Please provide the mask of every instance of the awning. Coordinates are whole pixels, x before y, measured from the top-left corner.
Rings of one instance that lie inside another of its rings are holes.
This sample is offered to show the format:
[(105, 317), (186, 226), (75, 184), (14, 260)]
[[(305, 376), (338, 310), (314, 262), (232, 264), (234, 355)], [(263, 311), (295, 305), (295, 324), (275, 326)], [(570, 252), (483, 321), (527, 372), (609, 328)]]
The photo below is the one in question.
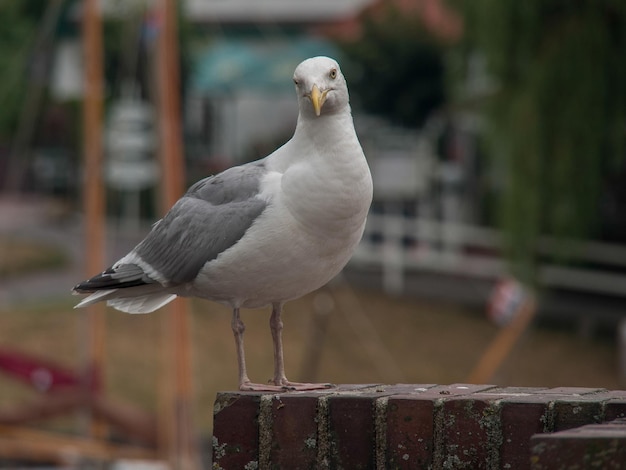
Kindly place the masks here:
[(296, 66), (303, 60), (310, 57), (321, 55), (337, 57), (338, 51), (333, 44), (323, 39), (307, 38), (286, 38), (279, 40), (220, 40), (212, 43), (208, 50), (197, 58), (194, 64), (191, 76), (190, 88), (197, 94), (216, 95), (245, 90), (262, 90), (266, 92), (291, 92), (293, 88), (291, 77)]

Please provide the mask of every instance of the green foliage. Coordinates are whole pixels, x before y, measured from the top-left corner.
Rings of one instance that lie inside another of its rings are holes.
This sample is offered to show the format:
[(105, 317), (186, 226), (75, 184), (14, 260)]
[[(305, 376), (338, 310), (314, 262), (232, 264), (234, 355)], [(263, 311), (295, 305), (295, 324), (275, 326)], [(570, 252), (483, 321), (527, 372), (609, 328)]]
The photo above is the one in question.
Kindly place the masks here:
[(16, 125), (18, 115), (24, 96), (28, 61), (37, 25), (45, 7), (45, 2), (31, 0), (27, 1), (17, 1), (5, 0), (0, 2), (0, 138), (5, 138), (11, 135)]
[(351, 94), (355, 103), (366, 111), (384, 116), (396, 123), (409, 127), (419, 126), (429, 114), (444, 102), (444, 67), (441, 47), (423, 27), (418, 17), (404, 14), (390, 7), (384, 16), (374, 18), (368, 17), (364, 18), (362, 37), (354, 42), (344, 42), (340, 45), (348, 61), (344, 68), (350, 78)]
[(563, 238), (598, 236), (599, 203), (603, 183), (610, 174), (623, 165), (626, 147), (626, 2), (615, 0), (529, 0), (522, 2), (504, 2), (497, 0), (476, 0), (461, 3), (466, 12), (467, 36), (462, 47), (466, 50), (479, 50), (487, 59), (489, 75), (497, 82), (497, 92), (491, 97), (487, 113), (490, 125), (491, 151), (495, 161), (503, 169), (504, 181), (501, 203), (501, 220), (507, 236), (507, 248), (519, 276), (533, 281), (536, 261), (535, 248), (540, 233)]
[[(150, 54), (159, 54), (156, 44), (158, 32), (146, 33), (146, 21), (150, 11), (150, 1), (127, 6), (123, 15), (106, 18), (103, 24), (103, 43), (105, 68), (104, 72), (108, 90), (108, 98), (120, 97), (121, 91), (121, 86), (128, 79), (136, 80), (139, 84), (144, 96), (149, 98), (148, 93), (154, 79), (154, 63), (157, 57), (151, 58)], [(184, 87), (191, 63), (190, 46), (192, 32), (190, 24), (182, 13), (183, 3), (178, 1), (177, 29), (180, 64), (180, 78), (181, 92), (184, 92)], [(145, 39), (149, 35), (151, 39)]]

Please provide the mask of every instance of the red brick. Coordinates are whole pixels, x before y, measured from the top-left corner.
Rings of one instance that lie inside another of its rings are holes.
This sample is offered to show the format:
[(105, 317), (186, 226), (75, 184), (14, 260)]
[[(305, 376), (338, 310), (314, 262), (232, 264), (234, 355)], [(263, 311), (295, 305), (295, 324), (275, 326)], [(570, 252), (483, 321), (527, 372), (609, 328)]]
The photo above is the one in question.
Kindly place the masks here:
[(387, 408), (386, 438), (387, 446), (387, 461), (390, 468), (399, 469), (425, 469), (432, 468), (434, 441), (434, 414), (435, 400), (431, 398), (422, 398), (418, 395), (399, 395), (388, 398)]
[(597, 401), (593, 398), (586, 399), (586, 396), (575, 397), (560, 397), (555, 401), (553, 406), (554, 420), (554, 431), (560, 431), (578, 427), (583, 425), (602, 422), (603, 412), (603, 405), (601, 401)]
[(500, 409), (497, 403), (497, 395), (490, 398), (478, 398), (474, 395), (449, 398), (443, 404), (443, 423), (441, 424), (442, 442), (437, 444), (442, 455), (436, 459), (435, 467), (440, 465), (444, 468), (471, 468), (476, 470), (490, 468), (490, 462), (498, 459), (498, 454), (502, 439), (500, 423)]
[(492, 395), (490, 394), (495, 394), (503, 396), (515, 396), (519, 395), (524, 396), (538, 394), (551, 390), (545, 387), (525, 387), (518, 386), (514, 387), (497, 387), (481, 392), (482, 393)]
[(588, 424), (601, 422), (604, 415), (604, 404), (612, 395), (604, 389), (598, 389), (574, 387), (557, 387), (557, 388), (538, 390), (530, 393), (538, 400), (551, 403), (550, 408), (544, 419), (544, 432), (560, 431)]
[(473, 393), (488, 390), (495, 387), (490, 385), (459, 384), (445, 385), (412, 385), (411, 393), (406, 395), (395, 395), (389, 398), (387, 410), (387, 460), (392, 468), (432, 468), (434, 445), (434, 416), (436, 403), (454, 397), (469, 395)]
[(272, 404), (272, 440), (270, 456), (271, 466), (277, 468), (299, 469), (304, 468), (316, 468), (319, 456), (318, 413), (319, 398), (335, 395), (339, 393), (346, 396), (358, 396), (365, 393), (383, 392), (388, 389), (392, 393), (410, 386), (396, 386), (377, 384), (344, 384), (330, 389), (305, 393), (293, 393), (287, 392), (275, 395)]
[(608, 399), (604, 404), (604, 412), (603, 416), (605, 421), (611, 421), (620, 418), (626, 418), (626, 392), (622, 392), (624, 396), (617, 395), (614, 397)]
[(500, 468), (525, 469), (530, 468), (530, 439), (534, 434), (545, 432), (549, 419), (549, 405), (552, 399), (547, 395), (536, 395), (530, 394), (501, 394), (502, 399), (500, 416), (501, 418), (502, 444), (500, 448)]
[(272, 402), (272, 444), (270, 458), (271, 466), (275, 468), (303, 469), (316, 468), (317, 448), (317, 409), (319, 397), (325, 395), (320, 393), (304, 394), (285, 394), (276, 395)]
[[(377, 394), (381, 397), (401, 394), (402, 395), (419, 395), (436, 386), (435, 384), (393, 384), (389, 385), (379, 384), (377, 385), (373, 385), (366, 388), (355, 389), (356, 394)], [(340, 393), (345, 395), (346, 390), (342, 384), (340, 390)]]
[(374, 390), (379, 387), (390, 387), (390, 385), (383, 384), (377, 383), (373, 383), (369, 384), (340, 384), (335, 386), (335, 387), (323, 390), (324, 391), (339, 393), (353, 392), (358, 393), (366, 391)]
[(330, 441), (330, 468), (361, 469), (374, 468), (376, 456), (374, 410), (374, 400), (380, 396), (376, 394), (362, 394), (356, 395), (342, 394), (328, 397), (328, 408), (329, 412), (328, 419)]
[[(355, 388), (351, 390), (347, 387), (342, 385), (338, 387), (337, 394), (328, 396), (328, 424), (331, 443), (328, 456), (331, 468), (348, 468), (352, 469), (371, 468), (375, 463), (378, 450), (384, 459), (384, 448), (385, 442), (376, 442), (376, 416), (375, 403), (377, 399), (390, 395), (420, 393), (424, 390), (434, 386), (431, 384), (396, 384), (394, 385), (373, 385), (366, 388)], [(385, 423), (380, 423), (381, 428), (379, 432), (386, 432)]]
[(431, 398), (444, 399), (456, 396), (468, 395), (480, 392), (484, 392), (496, 388), (494, 385), (459, 384), (452, 384), (450, 385), (436, 385), (418, 393), (419, 399)]
[(229, 393), (217, 393), (214, 409), (213, 460), (214, 468), (239, 470), (252, 462), (258, 462), (259, 433), (258, 418), (260, 399), (260, 394), (252, 392), (237, 392)]
[(606, 389), (600, 388), (569, 387), (557, 387), (543, 390), (542, 389), (541, 393), (546, 394), (552, 394), (573, 396), (578, 395), (586, 395), (598, 393), (602, 392), (606, 392)]
[[(534, 439), (541, 433), (571, 429), (582, 424), (596, 423), (626, 414), (626, 391), (565, 387), (549, 389), (518, 387), (502, 388), (489, 385), (455, 384), (449, 385), (383, 384), (343, 385), (319, 392), (268, 394), (249, 392), (219, 393), (214, 414), (214, 462), (217, 468), (243, 468), (248, 464), (271, 468), (396, 468), (400, 469), (443, 468), (530, 468), (530, 436)], [(596, 428), (588, 425), (585, 438), (590, 442), (617, 425), (610, 427)], [(574, 458), (588, 458), (575, 449), (570, 452)], [(545, 443), (536, 449), (546, 449)]]
[(574, 469), (591, 469), (618, 470), (623, 468), (626, 461), (626, 421), (619, 420), (599, 425), (590, 425), (551, 434), (539, 434), (532, 437), (531, 442), (532, 453), (531, 458), (531, 470)]

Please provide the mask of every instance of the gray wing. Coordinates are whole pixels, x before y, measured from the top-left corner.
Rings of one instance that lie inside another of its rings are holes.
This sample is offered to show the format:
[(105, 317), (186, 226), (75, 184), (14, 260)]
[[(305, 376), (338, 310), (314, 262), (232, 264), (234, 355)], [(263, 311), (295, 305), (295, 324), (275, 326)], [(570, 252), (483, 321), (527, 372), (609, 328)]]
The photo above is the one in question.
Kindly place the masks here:
[[(135, 247), (133, 252), (165, 278), (169, 286), (181, 284), (192, 281), (206, 262), (216, 258), (219, 254), (236, 244), (265, 209), (268, 203), (258, 197), (260, 181), (265, 171), (262, 161), (231, 168), (213, 177), (206, 178), (193, 185), (187, 192), (153, 228), (146, 238)], [(156, 282), (135, 264), (121, 264), (112, 267), (75, 287), (78, 292), (92, 292), (96, 290), (139, 286)]]

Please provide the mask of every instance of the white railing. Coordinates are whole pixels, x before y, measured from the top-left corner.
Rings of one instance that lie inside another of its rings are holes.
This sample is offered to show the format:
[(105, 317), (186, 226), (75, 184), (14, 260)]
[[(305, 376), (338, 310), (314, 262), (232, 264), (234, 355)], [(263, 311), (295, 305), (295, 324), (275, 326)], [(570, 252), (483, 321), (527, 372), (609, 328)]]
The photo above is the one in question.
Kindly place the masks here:
[[(382, 268), (383, 286), (386, 291), (392, 293), (401, 293), (404, 289), (406, 275), (412, 272), (425, 271), (463, 275), (486, 280), (496, 280), (507, 275), (507, 264), (500, 254), (501, 245), (499, 232), (491, 228), (459, 223), (407, 217), (402, 215), (370, 213), (363, 238), (352, 260), (352, 266), (376, 266)], [(546, 287), (561, 288), (599, 294), (626, 297), (626, 247), (620, 245), (596, 242), (585, 242), (573, 240), (557, 240), (548, 237), (540, 239), (538, 249), (541, 254), (555, 253), (557, 247), (567, 246), (575, 261), (588, 263), (594, 267), (584, 268), (558, 264), (553, 261), (541, 265), (539, 269), (539, 282)]]

